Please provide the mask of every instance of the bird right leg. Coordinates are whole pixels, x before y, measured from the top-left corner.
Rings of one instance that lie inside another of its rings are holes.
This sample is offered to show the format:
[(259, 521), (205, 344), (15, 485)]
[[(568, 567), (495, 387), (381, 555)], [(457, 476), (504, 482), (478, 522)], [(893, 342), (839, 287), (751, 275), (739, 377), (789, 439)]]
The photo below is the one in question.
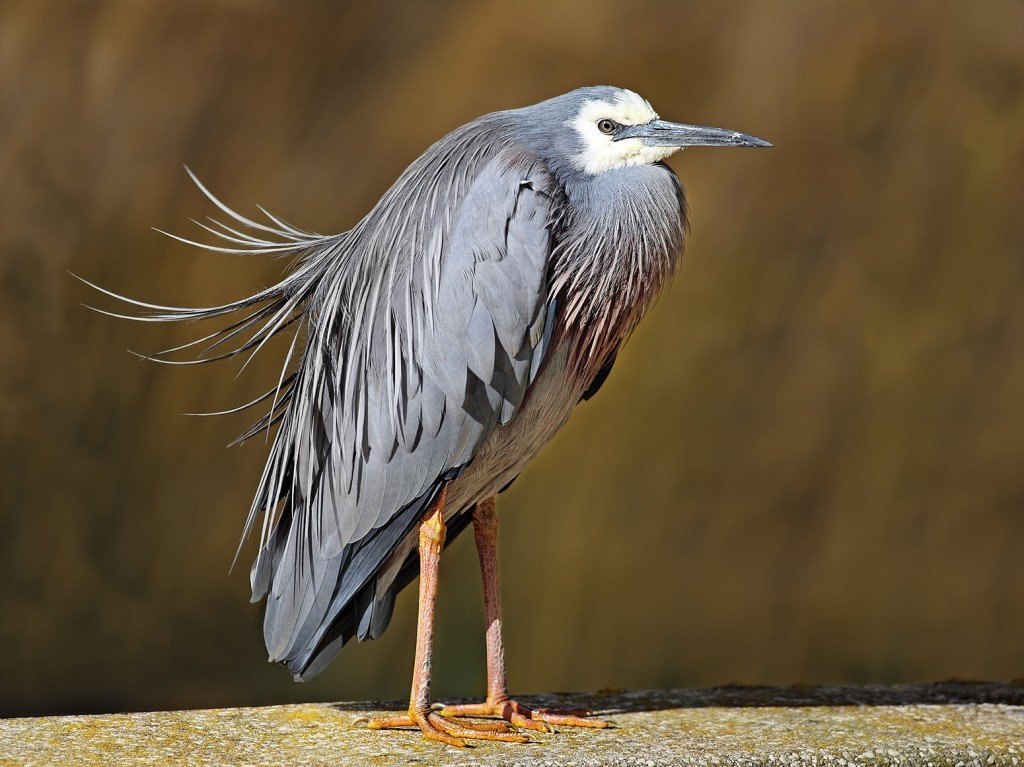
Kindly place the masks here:
[(408, 713), (404, 716), (378, 718), (369, 721), (369, 729), (389, 729), (409, 727), (418, 727), (426, 738), (459, 747), (467, 746), (464, 739), (497, 740), (511, 742), (528, 742), (529, 738), (510, 732), (505, 722), (480, 724), (446, 716), (431, 709), (429, 696), (435, 608), (438, 584), (440, 555), (443, 550), (446, 530), (444, 520), (445, 488), (441, 489), (437, 498), (421, 521), (419, 535), (420, 574), (417, 637), (412, 685)]
[(609, 723), (591, 717), (589, 710), (555, 711), (544, 709), (531, 709), (510, 697), (506, 678), (502, 626), (501, 596), (497, 546), (498, 530), (495, 497), (491, 496), (476, 505), (472, 518), (476, 543), (481, 567), (485, 607), (487, 666), (487, 697), (482, 703), (448, 705), (440, 709), (442, 714), (457, 716), (486, 717), (501, 717), (517, 727), (540, 731), (550, 731), (552, 725), (571, 726), (589, 728), (607, 728)]

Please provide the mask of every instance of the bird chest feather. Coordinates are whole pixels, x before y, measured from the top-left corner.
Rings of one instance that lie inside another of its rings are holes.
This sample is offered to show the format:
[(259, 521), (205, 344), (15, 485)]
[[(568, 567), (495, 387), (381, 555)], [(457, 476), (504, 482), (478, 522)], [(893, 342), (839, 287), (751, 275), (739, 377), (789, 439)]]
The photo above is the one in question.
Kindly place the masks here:
[(620, 168), (592, 178), (579, 189), (568, 190), (572, 213), (562, 222), (553, 259), (551, 294), (558, 307), (561, 331), (572, 341), (572, 357), (581, 376), (593, 377), (606, 361), (627, 338), (675, 270), (680, 260), (686, 223), (683, 190), (673, 172), (664, 164)]

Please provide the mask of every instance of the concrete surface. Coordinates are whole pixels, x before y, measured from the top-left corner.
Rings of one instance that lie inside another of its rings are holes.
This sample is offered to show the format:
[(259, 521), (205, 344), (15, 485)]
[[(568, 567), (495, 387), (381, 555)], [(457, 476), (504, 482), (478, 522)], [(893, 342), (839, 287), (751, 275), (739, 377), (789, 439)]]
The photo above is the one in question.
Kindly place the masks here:
[(423, 741), (416, 732), (369, 732), (357, 718), (403, 709), (403, 704), (355, 703), (294, 705), (259, 708), (13, 719), (0, 721), (0, 765), (157, 765), (198, 767), (230, 765), (270, 765), (302, 767), (364, 765), (626, 765), (646, 767), (665, 765), (837, 765), (844, 767), (887, 765), (931, 765), (935, 767), (1024, 766), (1024, 680), (1011, 683), (954, 682), (898, 687), (726, 687), (709, 689), (548, 695), (522, 699), (549, 707), (590, 707), (616, 725), (607, 731), (562, 729), (554, 734), (535, 736), (530, 744), (483, 744), (464, 750)]

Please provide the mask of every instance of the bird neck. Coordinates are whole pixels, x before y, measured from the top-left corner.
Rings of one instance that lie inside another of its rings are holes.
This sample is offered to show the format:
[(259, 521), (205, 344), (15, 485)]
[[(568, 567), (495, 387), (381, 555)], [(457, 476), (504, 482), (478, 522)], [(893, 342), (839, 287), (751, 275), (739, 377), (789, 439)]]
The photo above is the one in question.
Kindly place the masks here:
[(617, 169), (566, 187), (567, 211), (556, 233), (556, 246), (553, 256), (551, 291), (559, 311), (559, 325), (568, 341), (577, 368), (584, 377), (592, 377), (618, 348), (626, 340), (678, 266), (683, 246), (685, 207), (680, 184), (667, 165), (650, 165)]

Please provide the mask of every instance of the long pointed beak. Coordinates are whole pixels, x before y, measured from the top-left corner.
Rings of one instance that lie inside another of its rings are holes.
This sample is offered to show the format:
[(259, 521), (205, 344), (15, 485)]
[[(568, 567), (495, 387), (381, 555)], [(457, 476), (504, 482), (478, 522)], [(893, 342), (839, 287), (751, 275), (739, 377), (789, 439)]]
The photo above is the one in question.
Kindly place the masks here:
[(629, 138), (640, 138), (646, 145), (661, 147), (722, 146), (739, 147), (773, 147), (771, 143), (758, 137), (720, 128), (675, 123), (661, 120), (654, 120), (647, 123), (625, 127), (616, 134), (614, 140)]

